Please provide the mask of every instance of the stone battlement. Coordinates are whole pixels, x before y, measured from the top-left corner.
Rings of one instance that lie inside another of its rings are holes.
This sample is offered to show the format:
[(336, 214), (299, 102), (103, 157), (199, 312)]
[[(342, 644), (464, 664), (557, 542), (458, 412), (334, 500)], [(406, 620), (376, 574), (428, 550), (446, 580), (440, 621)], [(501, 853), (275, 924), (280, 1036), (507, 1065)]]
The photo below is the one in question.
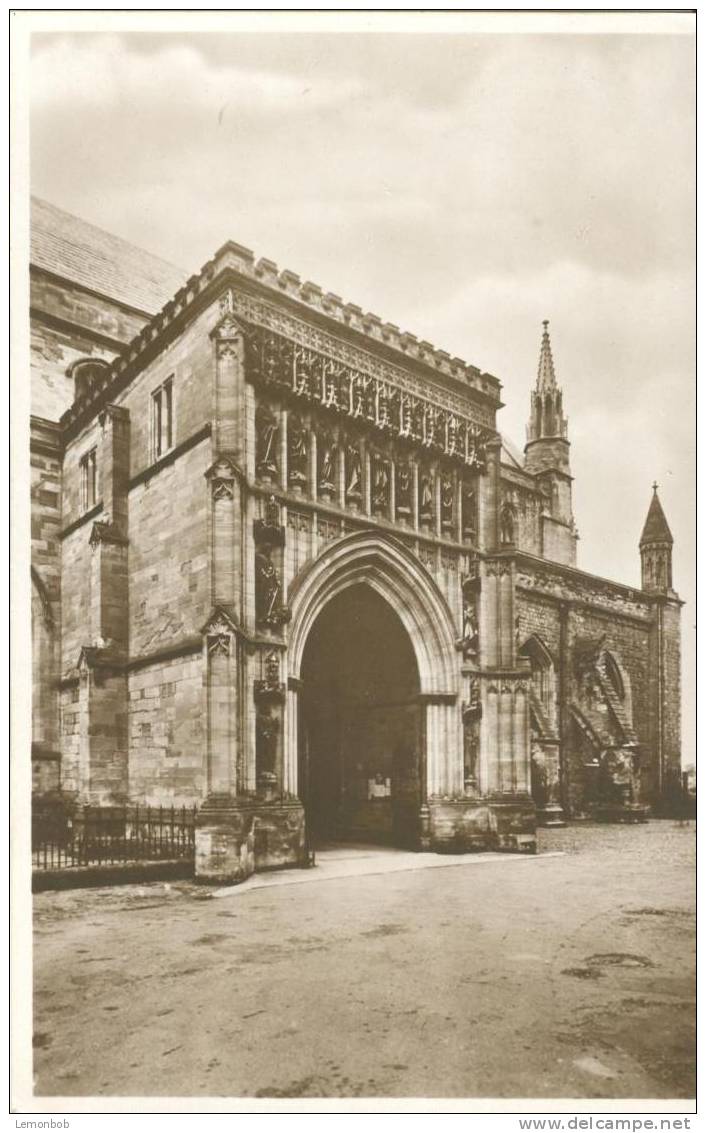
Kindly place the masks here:
[(97, 376), (61, 418), (62, 428), (70, 430), (84, 420), (98, 400), (158, 337), (201, 296), (220, 274), (230, 270), (302, 305), (400, 354), (409, 361), (426, 366), (443, 376), (464, 384), (499, 407), (501, 383), (496, 377), (441, 350), (390, 323), (383, 323), (382, 319), (352, 303), (346, 303), (338, 296), (309, 281), (303, 283), (297, 274), (287, 269), (280, 270), (273, 261), (262, 257), (256, 262), (252, 251), (232, 241), (224, 244), (199, 272), (191, 277), (133, 339), (123, 352), (102, 375)]

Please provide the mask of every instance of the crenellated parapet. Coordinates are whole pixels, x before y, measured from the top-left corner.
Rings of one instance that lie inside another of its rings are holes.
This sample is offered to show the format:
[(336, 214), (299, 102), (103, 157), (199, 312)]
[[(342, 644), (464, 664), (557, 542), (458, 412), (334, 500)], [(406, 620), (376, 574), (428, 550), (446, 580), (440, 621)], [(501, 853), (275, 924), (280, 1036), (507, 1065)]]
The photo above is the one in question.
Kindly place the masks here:
[(350, 344), (351, 335), (378, 355), (384, 354), (402, 377), (406, 370), (413, 369), (419, 378), (438, 386), (436, 397), (457, 399), (457, 408), (469, 401), (476, 405), (475, 415), (481, 423), (494, 427), (494, 413), (501, 407), (500, 394), (501, 384), (496, 377), (423, 341), (351, 303), (344, 303), (340, 297), (310, 282), (302, 283), (298, 275), (265, 259), (256, 261), (252, 252), (230, 241), (176, 292), (173, 298), (155, 315), (111, 364), (92, 376), (61, 420), (65, 434), (71, 435), (91, 418), (105, 399), (115, 397), (139, 366), (164, 346), (165, 339), (178, 333), (192, 312), (209, 302), (224, 281), (231, 281), (246, 297), (268, 301), (278, 311), (298, 312), (307, 321), (314, 319), (322, 329), (335, 324)]

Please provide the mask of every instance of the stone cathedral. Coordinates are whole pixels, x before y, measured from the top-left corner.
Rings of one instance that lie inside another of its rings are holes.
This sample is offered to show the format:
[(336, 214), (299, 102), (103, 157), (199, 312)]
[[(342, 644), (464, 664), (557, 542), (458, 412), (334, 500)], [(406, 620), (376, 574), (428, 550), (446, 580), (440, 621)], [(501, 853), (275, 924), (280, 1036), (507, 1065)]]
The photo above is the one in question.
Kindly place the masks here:
[(58, 793), (75, 807), (132, 803), (197, 805), (196, 873), (205, 880), (238, 880), (254, 870), (306, 862), (311, 847), (346, 838), (449, 853), (488, 848), (534, 852), (537, 827), (579, 816), (637, 817), (659, 806), (680, 768), (680, 601), (671, 584), (672, 538), (655, 487), (642, 531), (636, 516), (635, 553), (642, 557), (642, 587), (636, 590), (577, 568), (569, 432), (546, 322), (543, 327), (523, 455), (499, 433), (500, 380), (229, 241), (192, 276), (44, 202), (33, 201), (31, 236), (33, 788), (38, 796)]

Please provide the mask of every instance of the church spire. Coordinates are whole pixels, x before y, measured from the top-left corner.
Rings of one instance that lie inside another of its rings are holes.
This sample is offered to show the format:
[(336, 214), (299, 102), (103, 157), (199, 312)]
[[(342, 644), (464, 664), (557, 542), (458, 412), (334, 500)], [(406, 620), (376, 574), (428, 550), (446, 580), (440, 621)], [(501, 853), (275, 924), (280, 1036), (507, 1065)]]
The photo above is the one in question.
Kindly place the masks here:
[(672, 555), (673, 539), (658, 494), (658, 486), (656, 481), (653, 485), (653, 494), (639, 543), (642, 569), (642, 590), (663, 591), (672, 589)]
[(536, 388), (538, 392), (545, 392), (556, 389), (556, 380), (549, 333), (549, 320), (545, 319), (543, 323), (543, 332), (541, 344)]
[(549, 321), (544, 319), (536, 384), (531, 396), (531, 413), (527, 431), (527, 445), (541, 440), (558, 438), (566, 440), (568, 423), (563, 413), (562, 391), (557, 383), (549, 333)]

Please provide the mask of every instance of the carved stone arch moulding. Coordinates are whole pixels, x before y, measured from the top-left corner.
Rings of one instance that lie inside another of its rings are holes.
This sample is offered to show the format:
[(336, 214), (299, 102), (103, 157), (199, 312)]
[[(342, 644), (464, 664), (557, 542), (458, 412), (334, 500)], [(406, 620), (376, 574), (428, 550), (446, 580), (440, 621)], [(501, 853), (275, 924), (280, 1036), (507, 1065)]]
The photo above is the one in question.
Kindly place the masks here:
[(422, 567), (413, 553), (392, 537), (370, 532), (359, 532), (332, 543), (295, 578), (288, 595), (291, 617), (288, 646), (288, 668), (290, 676), (298, 677), (304, 649), (310, 630), (318, 615), (333, 597), (350, 586), (363, 583), (371, 587), (393, 607), (408, 633), (416, 657), (422, 693), (457, 694), (459, 678), (453, 619), (447, 603), (436, 583)]

